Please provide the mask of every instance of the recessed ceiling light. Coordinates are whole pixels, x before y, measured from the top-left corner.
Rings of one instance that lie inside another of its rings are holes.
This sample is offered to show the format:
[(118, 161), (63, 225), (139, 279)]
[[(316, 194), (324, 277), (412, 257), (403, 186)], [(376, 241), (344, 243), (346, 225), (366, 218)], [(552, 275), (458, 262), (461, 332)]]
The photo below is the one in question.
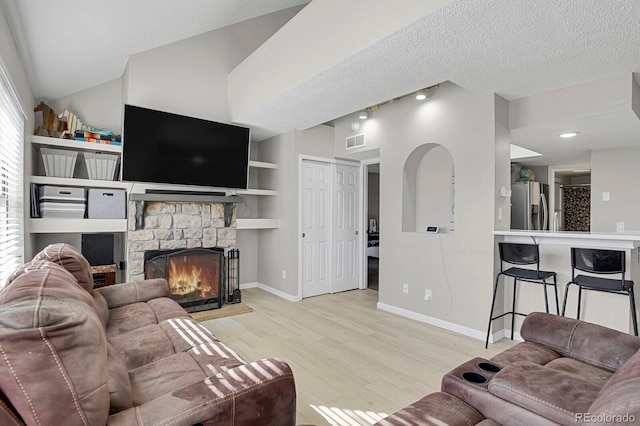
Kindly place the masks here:
[(560, 137), (565, 138), (571, 138), (577, 136), (579, 132), (567, 132), (559, 135)]
[(421, 90), (417, 92), (416, 93), (416, 97), (415, 95), (416, 100), (423, 100), (427, 98), (427, 95), (425, 90)]

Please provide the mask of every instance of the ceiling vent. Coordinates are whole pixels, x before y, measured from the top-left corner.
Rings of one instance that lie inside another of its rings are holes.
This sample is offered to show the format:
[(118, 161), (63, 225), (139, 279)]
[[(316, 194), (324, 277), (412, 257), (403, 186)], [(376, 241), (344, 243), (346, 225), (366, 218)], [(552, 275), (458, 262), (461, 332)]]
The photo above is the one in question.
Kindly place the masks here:
[(352, 149), (365, 146), (366, 144), (365, 134), (364, 133), (351, 136), (346, 138), (346, 149)]

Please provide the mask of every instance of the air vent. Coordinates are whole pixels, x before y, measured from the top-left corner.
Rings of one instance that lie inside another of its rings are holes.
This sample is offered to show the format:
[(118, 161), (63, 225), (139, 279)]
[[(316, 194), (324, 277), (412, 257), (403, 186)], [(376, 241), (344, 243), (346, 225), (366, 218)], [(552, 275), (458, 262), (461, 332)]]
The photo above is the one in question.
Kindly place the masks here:
[(346, 149), (351, 149), (361, 147), (366, 145), (365, 134), (364, 133), (351, 136), (346, 138)]

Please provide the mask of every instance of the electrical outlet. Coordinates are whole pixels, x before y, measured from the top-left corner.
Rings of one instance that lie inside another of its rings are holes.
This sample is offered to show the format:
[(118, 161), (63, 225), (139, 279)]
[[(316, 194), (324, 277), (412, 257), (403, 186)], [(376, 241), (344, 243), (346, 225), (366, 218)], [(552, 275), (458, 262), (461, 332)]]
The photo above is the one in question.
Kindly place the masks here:
[(624, 232), (625, 226), (624, 222), (617, 222), (616, 225), (616, 231), (619, 232)]
[(282, 272), (282, 279), (286, 279), (287, 277), (286, 270), (283, 269)]
[(432, 293), (431, 289), (425, 289), (425, 293), (424, 298), (426, 301), (430, 301), (432, 298)]
[(403, 286), (403, 292), (404, 294), (408, 294), (409, 290), (409, 285), (406, 283), (404, 283)]

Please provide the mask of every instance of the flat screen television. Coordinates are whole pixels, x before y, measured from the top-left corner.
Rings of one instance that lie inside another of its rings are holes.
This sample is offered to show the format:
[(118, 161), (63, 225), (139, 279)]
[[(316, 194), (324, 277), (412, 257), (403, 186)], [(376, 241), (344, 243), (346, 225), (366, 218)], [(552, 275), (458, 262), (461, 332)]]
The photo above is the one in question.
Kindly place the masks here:
[(237, 189), (247, 189), (250, 136), (250, 129), (243, 127), (211, 121), (129, 105), (124, 107), (122, 176), (124, 181), (192, 185)]

